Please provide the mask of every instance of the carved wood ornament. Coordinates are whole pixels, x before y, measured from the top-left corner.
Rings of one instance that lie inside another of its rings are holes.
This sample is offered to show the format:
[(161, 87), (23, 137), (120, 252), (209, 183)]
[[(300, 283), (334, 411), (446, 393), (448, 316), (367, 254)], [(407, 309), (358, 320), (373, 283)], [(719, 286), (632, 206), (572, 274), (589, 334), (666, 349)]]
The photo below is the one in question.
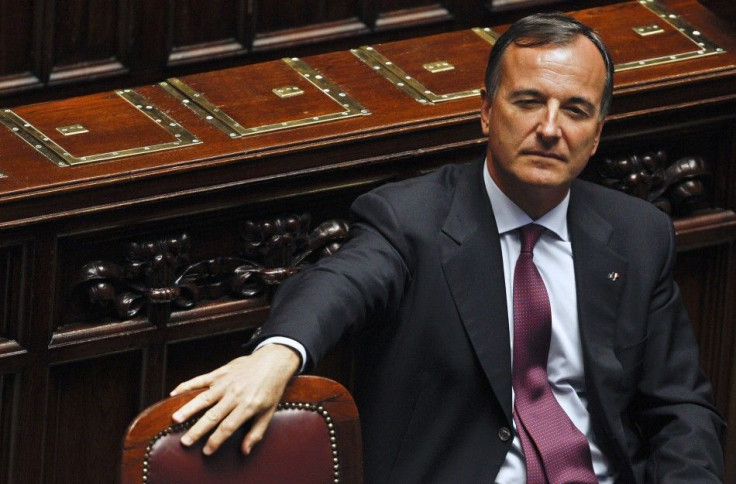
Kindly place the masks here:
[(133, 318), (144, 312), (149, 320), (159, 326), (167, 325), (173, 310), (187, 310), (195, 307), (199, 301), (220, 299), (224, 297), (241, 298), (269, 297), (270, 289), (318, 258), (333, 254), (348, 236), (349, 225), (343, 220), (329, 220), (310, 232), (311, 216), (305, 214), (299, 216), (293, 215), (259, 221), (246, 221), (241, 228), (244, 257), (225, 255), (189, 264), (190, 238), (188, 234), (151, 241), (132, 242), (127, 245), (124, 265), (108, 260), (98, 260), (87, 263), (80, 270), (73, 290), (86, 295), (86, 303), (98, 317), (113, 317), (121, 320)]
[(642, 154), (603, 159), (597, 166), (601, 184), (649, 201), (671, 216), (685, 216), (710, 207), (712, 176), (703, 158), (696, 156), (687, 156), (670, 163), (664, 149)]

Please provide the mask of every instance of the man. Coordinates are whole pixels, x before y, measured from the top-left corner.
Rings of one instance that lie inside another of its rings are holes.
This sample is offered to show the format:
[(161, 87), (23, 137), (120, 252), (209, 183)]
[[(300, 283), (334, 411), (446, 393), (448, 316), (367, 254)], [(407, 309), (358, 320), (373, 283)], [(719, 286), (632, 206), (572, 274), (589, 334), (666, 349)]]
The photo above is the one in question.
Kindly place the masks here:
[(302, 364), (308, 371), (348, 330), (359, 333), (356, 396), (362, 416), (366, 482), (427, 483), (620, 482), (719, 483), (723, 463), (718, 439), (724, 425), (709, 401), (709, 386), (698, 368), (697, 347), (672, 274), (675, 248), (671, 220), (648, 203), (576, 179), (597, 147), (612, 91), (613, 67), (608, 53), (596, 33), (568, 17), (554, 14), (530, 16), (514, 24), (496, 43), (489, 60), (481, 114), (483, 131), (489, 138), (485, 161), (463, 166), (447, 166), (428, 176), (384, 186), (357, 199), (352, 208), (356, 221), (350, 240), (339, 252), (289, 280), (278, 292), (260, 340), (268, 342), (254, 353), (179, 386), (174, 392), (210, 387), (173, 415), (180, 421), (201, 410), (210, 408), (181, 441), (187, 446), (213, 428), (204, 450), (209, 455), (245, 420), (254, 422), (242, 445), (246, 454), (261, 437), (288, 380)]

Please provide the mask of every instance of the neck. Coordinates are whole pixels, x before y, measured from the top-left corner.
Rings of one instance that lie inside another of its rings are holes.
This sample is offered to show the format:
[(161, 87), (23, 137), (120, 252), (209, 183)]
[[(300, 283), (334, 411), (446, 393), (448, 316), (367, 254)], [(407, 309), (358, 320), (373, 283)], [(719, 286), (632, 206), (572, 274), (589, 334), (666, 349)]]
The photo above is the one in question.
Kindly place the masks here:
[(533, 188), (525, 187), (520, 190), (508, 190), (504, 187), (500, 187), (503, 192), (521, 209), (535, 221), (553, 209), (563, 201), (569, 188), (567, 188), (563, 191), (558, 187), (553, 188), (541, 187), (535, 187)]
[(559, 205), (565, 198), (569, 191), (569, 186), (559, 187), (530, 186), (526, 185), (505, 183), (492, 175), (490, 176), (500, 191), (529, 216), (532, 220), (536, 220), (544, 215)]

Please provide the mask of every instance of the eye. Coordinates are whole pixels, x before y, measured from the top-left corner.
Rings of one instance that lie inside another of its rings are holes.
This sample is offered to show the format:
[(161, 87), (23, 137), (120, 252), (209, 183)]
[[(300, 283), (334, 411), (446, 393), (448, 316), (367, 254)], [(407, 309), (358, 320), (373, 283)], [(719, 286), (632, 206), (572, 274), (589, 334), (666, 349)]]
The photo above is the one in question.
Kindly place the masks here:
[(592, 115), (587, 110), (579, 106), (573, 105), (565, 108), (565, 111), (569, 113), (573, 118), (580, 119), (587, 119)]
[(514, 101), (514, 105), (524, 108), (530, 108), (535, 107), (541, 104), (539, 100), (531, 98), (525, 98), (521, 99), (518, 99)]

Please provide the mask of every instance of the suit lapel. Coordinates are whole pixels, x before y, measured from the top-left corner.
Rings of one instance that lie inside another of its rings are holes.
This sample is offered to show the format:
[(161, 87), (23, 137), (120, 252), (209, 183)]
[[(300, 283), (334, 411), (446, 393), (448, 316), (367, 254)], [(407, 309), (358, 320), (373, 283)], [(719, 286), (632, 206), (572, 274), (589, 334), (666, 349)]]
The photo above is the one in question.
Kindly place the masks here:
[(608, 222), (590, 208), (586, 201), (579, 199), (574, 184), (568, 214), (568, 220), (573, 253), (578, 304), (578, 317), (585, 356), (595, 355), (595, 358), (587, 358), (586, 362), (601, 367), (590, 373), (595, 374), (611, 374), (611, 369), (604, 366), (619, 365), (613, 353), (614, 333), (619, 304), (627, 273), (627, 263), (623, 256), (611, 249), (608, 244), (613, 234), (613, 229)]
[(614, 410), (614, 405), (609, 405), (611, 395), (601, 393), (601, 389), (616, 388), (622, 372), (622, 367), (614, 352), (616, 326), (623, 289), (626, 283), (628, 265), (625, 258), (610, 247), (609, 243), (614, 234), (614, 228), (591, 208), (586, 195), (582, 196), (573, 184), (568, 215), (568, 220), (574, 260), (579, 322), (584, 359), (586, 386), (589, 397), (589, 409), (593, 415), (598, 414), (598, 418), (593, 418), (594, 428), (600, 440), (610, 439), (610, 430), (623, 439), (623, 429), (603, 429), (600, 425), (604, 420), (611, 423), (620, 421)]
[(483, 370), (507, 418), (511, 422), (511, 361), (505, 288), (501, 251), (498, 232), (481, 174), (482, 163), (474, 163), (465, 170), (458, 181), (449, 213), (442, 230), (445, 236), (440, 246), (443, 271), (463, 324)]

